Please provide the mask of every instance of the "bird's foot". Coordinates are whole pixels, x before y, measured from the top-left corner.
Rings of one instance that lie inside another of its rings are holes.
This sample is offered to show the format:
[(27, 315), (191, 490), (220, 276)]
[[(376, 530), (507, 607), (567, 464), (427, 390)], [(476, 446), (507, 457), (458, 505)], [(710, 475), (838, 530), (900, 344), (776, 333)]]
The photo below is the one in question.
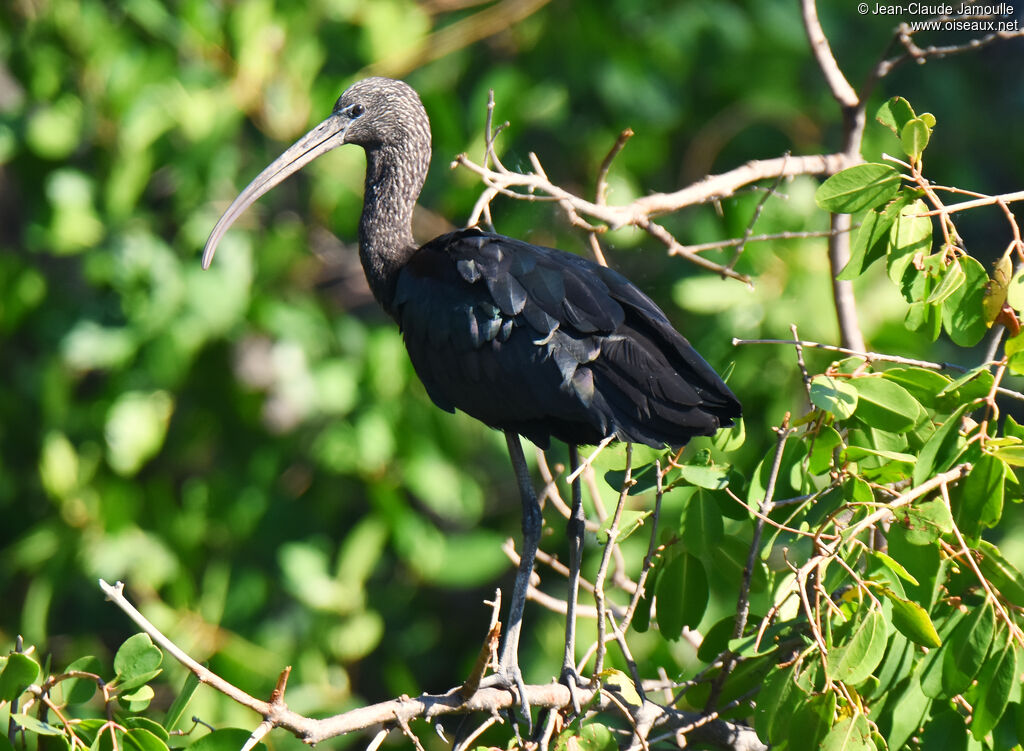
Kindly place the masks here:
[(577, 716), (581, 713), (581, 706), (579, 696), (579, 689), (588, 683), (583, 680), (573, 665), (567, 662), (563, 667), (559, 679), (559, 683), (566, 686), (569, 690), (570, 698), (574, 714)]
[(533, 729), (531, 710), (525, 684), (518, 664), (500, 666), (493, 674), (484, 678), (480, 685), (484, 687), (494, 687), (504, 689), (515, 695), (526, 721), (528, 730), (527, 735), (532, 735)]

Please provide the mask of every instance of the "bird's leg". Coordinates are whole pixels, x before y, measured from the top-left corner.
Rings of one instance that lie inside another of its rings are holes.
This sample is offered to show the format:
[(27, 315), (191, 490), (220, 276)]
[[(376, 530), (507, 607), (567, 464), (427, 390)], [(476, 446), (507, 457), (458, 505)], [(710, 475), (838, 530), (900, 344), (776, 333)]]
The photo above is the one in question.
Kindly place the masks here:
[(572, 500), (571, 511), (567, 524), (567, 534), (569, 549), (569, 571), (565, 639), (565, 649), (561, 677), (561, 682), (569, 688), (574, 708), (579, 713), (579, 704), (575, 689), (583, 684), (575, 666), (575, 646), (576, 612), (585, 528), (585, 518), (582, 504), (581, 479), (578, 472), (579, 464), (578, 446), (569, 444), (570, 469), (574, 477), (571, 484)]
[(509, 687), (515, 686), (529, 725), (533, 726), (528, 701), (518, 659), (518, 649), (524, 608), (542, 528), (542, 516), (518, 434), (506, 430), (506, 439), (512, 464), (515, 471), (522, 504), (522, 518), (523, 544), (510, 605), (508, 622), (500, 657), (499, 675)]

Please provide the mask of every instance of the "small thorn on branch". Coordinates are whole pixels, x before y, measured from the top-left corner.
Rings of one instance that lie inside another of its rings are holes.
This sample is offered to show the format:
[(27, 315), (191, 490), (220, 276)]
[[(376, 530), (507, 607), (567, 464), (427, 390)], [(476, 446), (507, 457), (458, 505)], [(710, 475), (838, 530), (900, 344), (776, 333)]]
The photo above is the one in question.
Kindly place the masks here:
[(289, 665), (284, 668), (279, 676), (276, 685), (271, 694), (270, 701), (272, 705), (284, 705), (284, 696), (288, 680), (292, 667)]

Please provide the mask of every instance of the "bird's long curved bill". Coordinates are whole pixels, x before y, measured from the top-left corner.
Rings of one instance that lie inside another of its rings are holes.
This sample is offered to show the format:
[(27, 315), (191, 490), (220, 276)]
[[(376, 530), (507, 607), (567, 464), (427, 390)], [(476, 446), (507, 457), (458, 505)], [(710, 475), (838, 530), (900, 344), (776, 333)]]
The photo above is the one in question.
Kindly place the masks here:
[(220, 240), (237, 218), (260, 197), (319, 156), (343, 144), (350, 121), (339, 113), (334, 113), (302, 137), (256, 177), (234, 200), (216, 224), (205, 245), (201, 266), (206, 270), (210, 265)]

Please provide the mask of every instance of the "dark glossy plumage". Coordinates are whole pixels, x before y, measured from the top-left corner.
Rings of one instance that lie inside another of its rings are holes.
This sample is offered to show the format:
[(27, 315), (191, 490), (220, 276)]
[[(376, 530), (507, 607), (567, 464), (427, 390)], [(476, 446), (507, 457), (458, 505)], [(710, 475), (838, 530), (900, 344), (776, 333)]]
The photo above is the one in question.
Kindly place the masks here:
[(443, 235), (421, 247), (398, 274), (393, 313), (403, 332), (411, 360), (434, 403), (447, 411), (461, 410), (488, 425), (522, 435), (545, 448), (552, 437), (571, 444), (596, 444), (609, 435), (653, 446), (681, 446), (694, 436), (711, 435), (740, 415), (740, 404), (714, 371), (672, 327), (665, 315), (651, 300), (617, 272), (571, 254), (471, 228)]

